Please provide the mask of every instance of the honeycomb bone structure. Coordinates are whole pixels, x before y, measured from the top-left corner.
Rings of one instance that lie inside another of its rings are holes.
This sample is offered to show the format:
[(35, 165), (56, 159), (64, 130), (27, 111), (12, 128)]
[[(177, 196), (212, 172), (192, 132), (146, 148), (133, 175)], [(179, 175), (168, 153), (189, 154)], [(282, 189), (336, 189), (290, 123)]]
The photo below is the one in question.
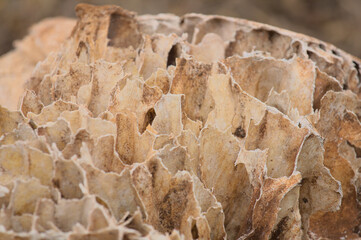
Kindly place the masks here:
[[(75, 9), (78, 19), (71, 33), (72, 20), (57, 19), (58, 31), (45, 37), (35, 32), (20, 43), (14, 52), (2, 57), (0, 65), (6, 73), (0, 76), (1, 89), (9, 96), (1, 98), (0, 117), (0, 239), (225, 239), (353, 239), (361, 237), (361, 88), (360, 60), (327, 43), (299, 34), (267, 25), (234, 18), (189, 14), (179, 17), (169, 14), (140, 16), (116, 6), (96, 6), (81, 4)], [(40, 36), (47, 48), (36, 59), (39, 49), (32, 47)], [(17, 65), (29, 70), (22, 72), (15, 70)], [(42, 60), (38, 65), (28, 59)], [(23, 94), (17, 103), (18, 91)], [(28, 51), (24, 59), (18, 57)], [(16, 87), (12, 93), (4, 91)], [(16, 86), (9, 80), (16, 80)]]

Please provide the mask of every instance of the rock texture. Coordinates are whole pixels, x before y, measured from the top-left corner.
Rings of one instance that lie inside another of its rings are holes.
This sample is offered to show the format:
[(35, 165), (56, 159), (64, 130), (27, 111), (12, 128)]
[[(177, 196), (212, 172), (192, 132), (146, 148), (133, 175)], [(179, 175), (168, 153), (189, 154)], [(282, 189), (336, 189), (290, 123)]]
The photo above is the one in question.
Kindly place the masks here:
[[(353, 239), (361, 237), (361, 115), (360, 60), (324, 42), (305, 36), (263, 24), (225, 17), (191, 14), (180, 17), (165, 14), (140, 16), (116, 6), (98, 7), (82, 4), (76, 8), (78, 20), (70, 36), (59, 50), (38, 63), (25, 85), (25, 89), (16, 111), (0, 107), (0, 239), (321, 239)], [(13, 86), (3, 74), (0, 79), (2, 89)], [(6, 55), (1, 66), (15, 64)], [(39, 48), (30, 49), (32, 54), (38, 54)], [(9, 92), (10, 105), (16, 102)], [(25, 79), (19, 75), (16, 79), (21, 83)]]

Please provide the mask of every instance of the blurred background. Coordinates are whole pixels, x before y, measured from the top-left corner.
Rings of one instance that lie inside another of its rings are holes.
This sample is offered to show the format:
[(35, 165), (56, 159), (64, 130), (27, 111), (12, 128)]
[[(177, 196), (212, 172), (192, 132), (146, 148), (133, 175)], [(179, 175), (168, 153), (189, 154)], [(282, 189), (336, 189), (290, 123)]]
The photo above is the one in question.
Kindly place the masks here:
[(181, 15), (192, 12), (208, 14), (216, 14), (229, 16), (243, 18), (273, 25), (309, 35), (331, 43), (344, 50), (356, 56), (361, 57), (361, 0), (84, 0), (80, 1), (74, 0), (0, 0), (0, 55), (12, 49), (14, 40), (23, 38), (27, 33), (28, 28), (34, 23), (46, 17), (59, 16), (75, 17), (74, 9), (75, 5), (81, 2), (98, 5), (109, 4), (115, 4), (123, 7), (129, 10), (135, 11), (139, 14), (173, 13), (177, 15)]

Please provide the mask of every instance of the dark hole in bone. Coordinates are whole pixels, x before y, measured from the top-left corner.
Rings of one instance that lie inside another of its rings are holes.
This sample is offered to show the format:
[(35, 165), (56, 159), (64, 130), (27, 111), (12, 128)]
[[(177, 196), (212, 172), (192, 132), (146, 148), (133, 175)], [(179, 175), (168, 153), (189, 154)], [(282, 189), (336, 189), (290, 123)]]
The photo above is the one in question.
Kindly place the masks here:
[(244, 138), (246, 135), (246, 133), (244, 129), (240, 126), (240, 127), (237, 128), (233, 134), (237, 137), (242, 138)]
[(309, 59), (313, 59), (312, 58), (314, 54), (312, 51), (306, 51), (307, 55)]
[(146, 116), (147, 114), (147, 119), (150, 121), (148, 121), (151, 126), (154, 119), (156, 116), (156, 114), (154, 108), (152, 108), (147, 112)]
[(31, 119), (30, 118), (28, 125), (29, 123), (30, 127), (34, 130), (37, 129), (37, 126), (35, 122)]
[(131, 214), (127, 214), (127, 215), (124, 219), (124, 221), (127, 221), (132, 218), (132, 215)]
[(340, 56), (339, 52), (335, 50), (332, 50), (332, 53), (337, 56)]
[(280, 34), (274, 31), (269, 31), (268, 34), (268, 39), (271, 43), (272, 42), (279, 36), (280, 36)]
[(326, 48), (324, 44), (320, 43), (319, 46), (319, 48), (325, 51), (326, 51)]
[(193, 240), (194, 239), (198, 239), (199, 237), (198, 229), (197, 228), (196, 224), (194, 224), (191, 230)]
[(135, 49), (140, 45), (141, 41), (141, 35), (138, 30), (138, 26), (135, 19), (134, 19), (129, 16), (117, 13), (113, 13), (110, 17), (110, 21), (108, 29), (108, 34), (107, 36), (109, 40), (108, 46), (123, 48), (127, 48), (127, 47), (131, 46)]
[(361, 83), (361, 79), (360, 64), (358, 62), (354, 61), (352, 61), (355, 69), (356, 69), (357, 73), (357, 75), (359, 83)]
[(174, 44), (169, 52), (167, 62), (167, 67), (171, 65), (175, 66), (176, 64), (176, 59), (180, 57), (180, 48), (179, 44), (175, 44), (175, 46)]
[(146, 129), (148, 125), (152, 125), (153, 122), (156, 116), (156, 112), (155, 112), (154, 108), (150, 108), (152, 109), (149, 109), (145, 116), (144, 124), (143, 125), (142, 129), (140, 129), (140, 133), (143, 133)]
[(357, 234), (361, 237), (361, 226), (356, 225), (353, 229), (353, 232)]

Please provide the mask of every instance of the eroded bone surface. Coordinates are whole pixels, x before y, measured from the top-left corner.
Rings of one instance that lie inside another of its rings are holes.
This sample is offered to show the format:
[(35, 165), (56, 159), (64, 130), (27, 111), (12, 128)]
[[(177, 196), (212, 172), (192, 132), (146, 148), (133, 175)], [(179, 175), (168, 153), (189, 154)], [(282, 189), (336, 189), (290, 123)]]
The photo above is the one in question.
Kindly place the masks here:
[[(81, 4), (76, 9), (78, 19), (74, 28), (74, 20), (59, 19), (39, 25), (14, 51), (0, 59), (1, 74), (0, 141), (0, 239), (259, 239), (355, 239), (361, 237), (361, 89), (360, 60), (322, 41), (267, 25), (228, 17), (190, 14), (180, 17), (168, 14), (140, 16), (116, 6), (96, 6)], [(58, 27), (54, 30), (43, 30), (54, 25)]]

